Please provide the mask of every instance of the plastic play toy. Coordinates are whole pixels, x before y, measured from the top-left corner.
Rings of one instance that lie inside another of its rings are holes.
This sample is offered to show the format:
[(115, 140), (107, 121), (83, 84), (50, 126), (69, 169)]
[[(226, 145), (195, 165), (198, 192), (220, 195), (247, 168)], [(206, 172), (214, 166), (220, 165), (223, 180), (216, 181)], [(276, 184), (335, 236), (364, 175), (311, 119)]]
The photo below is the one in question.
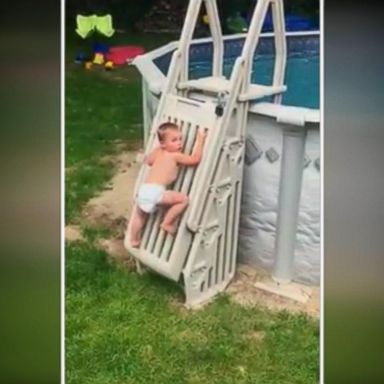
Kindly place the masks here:
[(109, 46), (106, 44), (98, 42), (95, 42), (92, 48), (94, 53), (99, 53), (104, 54), (104, 55), (108, 53), (109, 49)]
[[(317, 29), (313, 22), (308, 18), (304, 16), (297, 15), (291, 14), (287, 14), (285, 17), (286, 31), (304, 31), (308, 30)], [(267, 12), (262, 28), (262, 32), (269, 32), (273, 31), (273, 21), (271, 12)]]
[(112, 61), (114, 65), (119, 65), (126, 64), (133, 60), (135, 57), (144, 53), (144, 51), (143, 47), (139, 46), (114, 46), (116, 47), (111, 47), (109, 51), (106, 56), (107, 61)]
[(111, 37), (115, 31), (112, 25), (112, 16), (108, 14), (102, 16), (92, 15), (88, 16), (78, 15), (76, 16), (76, 20), (77, 26), (76, 31), (78, 35), (85, 39), (90, 35), (97, 30), (101, 34), (107, 37)]
[(104, 63), (104, 55), (100, 53), (96, 53), (93, 60), (93, 64), (97, 64), (100, 65)]
[(107, 61), (105, 64), (105, 69), (108, 70), (112, 70), (114, 66), (113, 62), (111, 61)]
[(107, 37), (111, 37), (114, 33), (115, 32), (112, 25), (112, 16), (108, 14), (107, 15), (101, 16), (96, 16), (96, 23), (95, 25), (98, 32)]
[(94, 30), (95, 25), (94, 20), (95, 15), (89, 16), (76, 15), (76, 20), (77, 26), (76, 31), (78, 35), (79, 35), (84, 39), (90, 35)]
[[(85, 39), (96, 31), (103, 35), (107, 37), (111, 37), (115, 32), (112, 25), (112, 16), (108, 14), (103, 16), (91, 15), (89, 16), (77, 15), (76, 20), (77, 24), (76, 33)], [(97, 42), (93, 42), (93, 48), (94, 56), (92, 60), (93, 64), (103, 65), (105, 61), (105, 55), (109, 52), (109, 47), (105, 44)], [(81, 58), (77, 54), (75, 61), (77, 63), (81, 63), (85, 61), (85, 57)], [(86, 69), (90, 69), (91, 65), (88, 63), (85, 64)]]

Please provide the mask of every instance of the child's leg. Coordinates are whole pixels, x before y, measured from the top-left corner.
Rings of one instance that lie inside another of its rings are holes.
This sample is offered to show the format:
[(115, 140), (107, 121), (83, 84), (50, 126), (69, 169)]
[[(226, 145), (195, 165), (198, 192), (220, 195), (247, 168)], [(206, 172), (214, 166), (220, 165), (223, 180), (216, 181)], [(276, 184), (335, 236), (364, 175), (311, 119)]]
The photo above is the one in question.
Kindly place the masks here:
[(133, 215), (132, 215), (130, 227), (130, 242), (132, 247), (139, 247), (141, 240), (141, 231), (145, 224), (148, 214), (139, 209), (136, 205), (135, 210)]
[(175, 222), (178, 217), (183, 213), (186, 208), (188, 204), (188, 196), (184, 193), (173, 191), (165, 191), (163, 196), (159, 204), (170, 206), (165, 215), (162, 223), (161, 228), (167, 232), (172, 233), (176, 232)]

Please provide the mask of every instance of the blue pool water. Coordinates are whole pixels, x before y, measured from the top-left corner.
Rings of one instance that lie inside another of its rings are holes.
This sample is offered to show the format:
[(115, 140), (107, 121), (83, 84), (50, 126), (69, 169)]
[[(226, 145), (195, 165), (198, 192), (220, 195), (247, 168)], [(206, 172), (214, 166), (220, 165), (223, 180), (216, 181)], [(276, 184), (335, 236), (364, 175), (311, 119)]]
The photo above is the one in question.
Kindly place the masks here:
[[(318, 54), (306, 55), (296, 53), (288, 56), (285, 77), (285, 83), (287, 86), (287, 90), (283, 95), (283, 104), (317, 109), (319, 108), (319, 81), (320, 77), (319, 58)], [(268, 85), (272, 83), (274, 60), (274, 56), (265, 54), (256, 57), (253, 63), (252, 74), (252, 83), (255, 83)], [(190, 64), (189, 78), (196, 78), (210, 76), (212, 71), (212, 67), (210, 62), (198, 61), (192, 61)], [(223, 71), (225, 76), (229, 77), (236, 58), (224, 59)]]

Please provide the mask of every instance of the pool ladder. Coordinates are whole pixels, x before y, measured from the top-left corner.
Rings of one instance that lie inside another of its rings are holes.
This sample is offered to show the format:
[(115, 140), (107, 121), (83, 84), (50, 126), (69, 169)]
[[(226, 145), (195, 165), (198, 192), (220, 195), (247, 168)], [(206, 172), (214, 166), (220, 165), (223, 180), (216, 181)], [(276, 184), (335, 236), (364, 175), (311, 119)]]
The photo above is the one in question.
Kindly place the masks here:
[[(235, 274), (246, 127), (249, 103), (271, 95), (276, 103), (281, 103), (281, 94), (287, 89), (283, 83), (286, 63), (286, 49), (283, 0), (261, 0), (257, 2), (241, 54), (236, 60), (230, 78), (226, 79), (222, 74), (224, 47), (216, 0), (190, 0), (178, 48), (173, 54), (166, 81), (152, 126), (146, 149), (147, 154), (158, 144), (156, 132), (158, 126), (165, 121), (172, 121), (180, 126), (184, 136), (183, 151), (191, 154), (198, 127), (208, 127), (208, 134), (201, 162), (197, 168), (187, 167), (180, 170), (176, 181), (172, 188), (189, 194), (190, 204), (180, 221), (177, 232), (174, 236), (165, 233), (159, 226), (163, 214), (161, 210), (151, 215), (144, 229), (140, 249), (130, 247), (129, 224), (124, 242), (126, 249), (136, 258), (139, 271), (145, 267), (181, 284), (184, 289), (187, 306), (194, 306), (206, 301), (225, 289)], [(189, 49), (201, 7), (204, 1), (213, 41), (213, 57), (212, 76), (192, 80), (188, 79)], [(251, 66), (267, 10), (271, 5), (275, 35), (275, 63), (272, 85), (251, 84)], [(148, 170), (144, 163), (136, 180), (135, 195)]]

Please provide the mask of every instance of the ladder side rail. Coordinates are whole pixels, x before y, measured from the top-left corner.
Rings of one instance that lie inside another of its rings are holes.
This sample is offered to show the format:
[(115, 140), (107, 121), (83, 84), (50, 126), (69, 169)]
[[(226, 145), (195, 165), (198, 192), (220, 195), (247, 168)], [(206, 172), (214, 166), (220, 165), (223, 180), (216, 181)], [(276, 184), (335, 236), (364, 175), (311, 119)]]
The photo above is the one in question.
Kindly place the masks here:
[[(276, 86), (284, 85), (287, 56), (287, 50), (285, 34), (284, 7), (282, 0), (274, 0), (272, 3), (272, 15), (274, 31), (275, 47), (275, 62), (273, 80), (273, 85)], [(281, 104), (282, 98), (282, 94), (276, 94), (274, 97), (274, 103)]]
[(247, 125), (248, 115), (249, 105), (249, 101), (247, 101), (239, 103), (237, 111), (238, 115), (238, 124), (236, 128), (236, 134), (239, 139), (244, 142), (245, 142), (246, 137)]
[[(212, 180), (212, 184), (217, 186), (219, 182), (225, 180), (225, 174), (224, 169), (227, 169), (229, 178), (233, 179), (233, 183), (230, 194), (225, 199), (224, 204), (216, 205), (215, 200), (217, 197), (216, 191), (212, 191), (205, 197), (207, 209), (203, 212), (190, 252), (190, 255), (185, 266), (182, 271), (184, 278), (187, 303), (192, 300), (198, 302), (203, 301), (224, 289), (228, 284), (235, 273), (236, 253), (238, 236), (234, 235), (238, 231), (241, 191), (242, 166), (237, 164), (229, 169), (226, 168), (228, 164), (230, 153), (229, 147), (232, 139), (227, 139), (223, 151), (221, 151), (217, 160), (218, 166)], [(212, 244), (202, 244), (206, 235), (205, 231), (212, 225), (218, 225), (218, 229)], [(194, 273), (200, 268), (206, 268), (205, 273), (200, 276), (197, 282)], [(199, 290), (200, 283), (204, 284), (205, 290), (197, 293), (196, 286), (196, 282)], [(212, 214), (214, 215), (217, 213), (216, 219), (212, 220)], [(209, 250), (204, 248), (208, 246)], [(215, 253), (211, 252), (216, 249)]]
[(233, 237), (233, 243), (231, 265), (229, 265), (229, 273), (233, 276), (235, 273), (236, 260), (237, 248), (238, 250), (239, 230), (240, 219), (241, 203), (242, 189), (243, 177), (242, 175), (238, 176), (239, 180), (235, 183), (234, 187), (233, 200), (234, 205), (233, 220), (234, 220), (233, 225), (233, 232), (237, 234)]
[(213, 55), (212, 76), (218, 77), (222, 77), (223, 64), (224, 50), (224, 46), (222, 32), (216, 0), (204, 0), (209, 21), (209, 26), (212, 37), (213, 47)]
[[(196, 260), (200, 258), (200, 254), (199, 249), (204, 235), (204, 231), (207, 225), (207, 221), (209, 218), (211, 208), (214, 203), (214, 199), (215, 195), (214, 191), (212, 191), (206, 195), (203, 201), (203, 196), (201, 196), (201, 204), (207, 206), (207, 208), (203, 213), (202, 211), (202, 216), (199, 222), (199, 226), (196, 232), (194, 242), (191, 248), (190, 255), (185, 266), (183, 270), (184, 275), (190, 275), (196, 264)], [(217, 160), (219, 164), (217, 172), (213, 176), (213, 183), (218, 181), (224, 165), (224, 159), (227, 153), (222, 153)], [(225, 228), (220, 228), (219, 235), (224, 236)], [(224, 225), (220, 221), (219, 226)]]
[[(229, 124), (239, 92), (241, 84), (241, 77), (243, 73), (244, 62), (240, 56), (236, 60), (230, 82), (228, 100), (224, 110), (223, 116), (217, 120), (216, 127), (214, 131), (215, 137), (208, 141), (206, 145), (209, 149), (203, 158), (204, 164), (214, 164), (219, 152), (225, 138), (225, 133)], [(206, 165), (200, 168), (196, 174), (196, 180), (193, 184), (190, 195), (190, 208), (189, 212), (188, 225), (192, 230), (196, 230), (198, 219), (201, 213), (202, 207), (200, 200), (200, 196), (204, 193), (205, 195), (210, 187), (206, 182), (206, 181), (211, 179), (213, 168)]]
[(190, 0), (182, 31), (179, 42), (179, 46), (178, 51), (180, 52), (182, 65), (181, 64), (180, 81), (188, 81), (189, 57), (189, 49), (200, 10), (201, 6), (203, 0)]
[[(158, 122), (163, 110), (166, 94), (173, 93), (176, 88), (176, 85), (180, 77), (185, 76), (185, 70), (188, 75), (188, 61), (186, 68), (182, 68), (182, 64), (184, 64), (185, 56), (188, 56), (188, 50), (192, 37), (194, 28), (201, 5), (202, 0), (191, 0), (188, 7), (180, 39), (178, 48), (174, 51), (168, 71), (164, 87), (155, 116), (153, 120), (153, 124), (151, 137), (152, 141), (155, 135)], [(148, 143), (153, 144), (151, 140)], [(149, 145), (150, 148), (153, 145)]]

